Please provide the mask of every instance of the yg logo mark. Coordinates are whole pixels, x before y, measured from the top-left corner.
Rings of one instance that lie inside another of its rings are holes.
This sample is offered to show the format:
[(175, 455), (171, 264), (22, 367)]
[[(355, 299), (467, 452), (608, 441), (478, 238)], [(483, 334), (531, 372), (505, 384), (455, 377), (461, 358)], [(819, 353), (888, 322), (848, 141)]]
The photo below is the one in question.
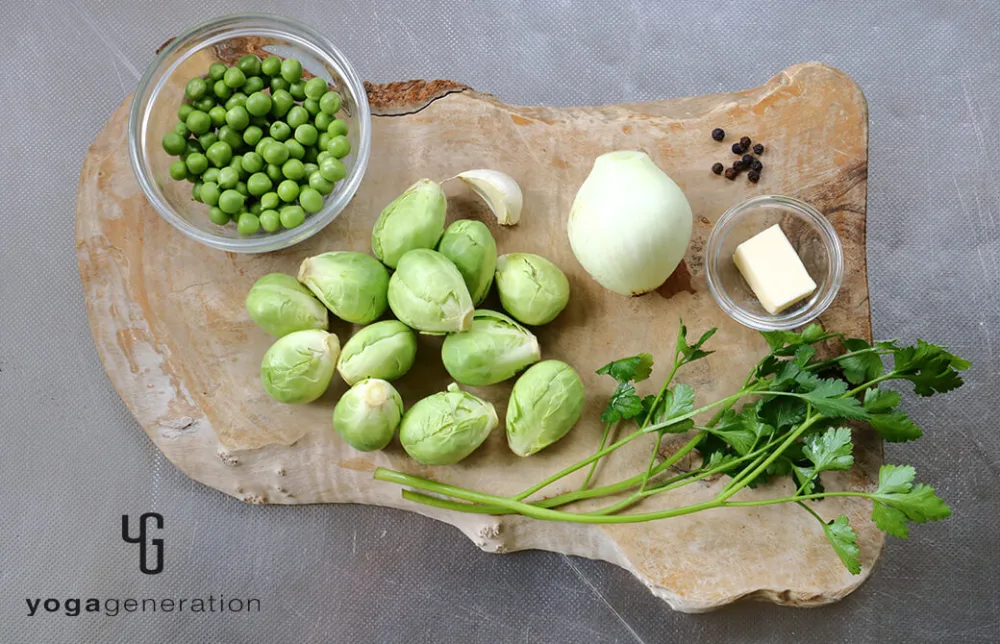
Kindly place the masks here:
[(163, 516), (157, 513), (144, 513), (139, 518), (139, 535), (135, 537), (130, 536), (130, 520), (128, 515), (122, 515), (122, 539), (128, 543), (140, 543), (140, 557), (139, 568), (143, 574), (153, 575), (163, 572), (163, 538), (157, 538), (148, 540), (155, 550), (154, 567), (148, 567), (147, 547), (147, 518), (155, 520), (156, 528), (162, 530), (164, 526)]

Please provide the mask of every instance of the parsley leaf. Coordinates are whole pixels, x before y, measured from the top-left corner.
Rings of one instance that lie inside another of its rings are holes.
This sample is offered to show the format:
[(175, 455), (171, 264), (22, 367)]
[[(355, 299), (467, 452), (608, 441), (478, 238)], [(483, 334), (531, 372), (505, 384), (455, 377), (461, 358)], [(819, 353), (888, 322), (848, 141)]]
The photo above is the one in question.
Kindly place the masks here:
[(774, 355), (785, 356), (793, 355), (799, 346), (805, 344), (811, 344), (818, 341), (824, 337), (825, 333), (822, 327), (816, 323), (812, 323), (801, 333), (786, 331), (769, 331), (761, 332)]
[(856, 575), (860, 573), (861, 569), (860, 554), (857, 542), (857, 535), (849, 524), (848, 519), (845, 515), (840, 515), (836, 519), (824, 524), (823, 529), (828, 540), (842, 562), (852, 574)]
[(885, 440), (889, 442), (904, 442), (920, 438), (924, 433), (903, 411), (895, 410), (890, 412), (871, 414), (868, 420), (870, 424), (881, 436)]
[(805, 417), (805, 404), (801, 399), (783, 396), (779, 396), (761, 405), (760, 416), (772, 426), (780, 430), (788, 428), (803, 421)]
[(911, 466), (883, 465), (880, 470), (878, 488), (872, 496), (875, 503), (872, 518), (878, 528), (898, 538), (908, 538), (907, 520), (919, 523), (944, 519), (951, 515), (951, 511), (944, 501), (935, 495), (932, 487), (922, 484), (913, 485), (916, 470)]
[(911, 381), (917, 394), (923, 396), (930, 396), (936, 393), (945, 393), (962, 385), (963, 381), (958, 372), (969, 368), (971, 363), (950, 353), (943, 347), (918, 340), (917, 345), (899, 348), (889, 342), (888, 346), (894, 351), (894, 370), (899, 377)]
[(687, 344), (687, 329), (681, 318), (678, 334), (677, 343), (677, 350), (685, 359), (685, 363), (690, 362), (706, 357), (715, 352), (702, 350), (702, 345), (716, 333), (717, 328), (712, 328), (707, 331), (692, 345)]
[[(880, 356), (873, 351), (851, 356), (842, 357), (837, 361), (843, 370), (845, 376), (850, 383), (856, 385), (873, 380), (883, 374), (884, 368)], [(850, 352), (865, 351), (873, 348), (868, 342), (862, 339), (854, 338), (844, 339), (845, 348)]]
[(606, 364), (595, 372), (600, 375), (609, 375), (620, 383), (635, 382), (640, 382), (648, 378), (651, 372), (653, 364), (653, 359), (650, 353), (641, 353), (635, 356), (617, 360)]
[(896, 407), (901, 402), (901, 397), (899, 393), (889, 390), (882, 390), (874, 388), (869, 388), (865, 393), (863, 405), (866, 410), (871, 413), (877, 413), (889, 411)]
[[(671, 390), (666, 391), (654, 410), (652, 406), (657, 396), (649, 395), (642, 400), (643, 411), (641, 418), (649, 417), (652, 424), (658, 424), (688, 413), (692, 411), (695, 395), (694, 389), (688, 385), (682, 383), (677, 385)], [(682, 433), (687, 431), (695, 424), (689, 418), (659, 430), (671, 433)]]
[(854, 418), (865, 419), (869, 415), (857, 399), (852, 397), (844, 398), (839, 397), (847, 392), (847, 385), (843, 380), (835, 379), (818, 380), (816, 387), (810, 391), (800, 395), (811, 404), (816, 411), (823, 415), (835, 418)]
[(731, 411), (724, 414), (717, 425), (706, 431), (726, 442), (740, 455), (744, 455), (750, 452), (758, 442), (760, 438), (773, 432), (773, 428), (760, 420), (757, 416), (755, 407), (749, 405), (738, 415)]
[(637, 416), (643, 411), (642, 399), (635, 392), (635, 386), (626, 382), (620, 382), (612, 396), (608, 405), (600, 417), (603, 423), (614, 423)]
[(816, 349), (811, 345), (800, 345), (796, 350), (794, 355), (795, 363), (799, 368), (805, 368), (811, 358), (815, 355)]
[(713, 451), (706, 462), (702, 464), (702, 469), (709, 470), (719, 467), (737, 460), (737, 456), (728, 452), (718, 451)]
[(808, 435), (804, 440), (803, 453), (815, 466), (815, 472), (834, 470), (848, 470), (853, 465), (854, 461), (852, 454), (853, 445), (851, 441), (851, 430), (846, 427), (830, 428), (821, 434)]

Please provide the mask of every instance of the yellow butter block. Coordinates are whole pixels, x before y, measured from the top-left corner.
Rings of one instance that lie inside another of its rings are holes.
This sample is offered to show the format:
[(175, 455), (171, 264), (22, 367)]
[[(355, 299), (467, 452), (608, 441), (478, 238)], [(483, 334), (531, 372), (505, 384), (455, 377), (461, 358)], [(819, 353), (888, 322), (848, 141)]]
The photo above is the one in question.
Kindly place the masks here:
[(776, 224), (742, 243), (736, 248), (733, 259), (740, 272), (766, 310), (773, 315), (778, 313), (812, 294), (818, 287), (808, 273), (802, 261), (779, 226)]

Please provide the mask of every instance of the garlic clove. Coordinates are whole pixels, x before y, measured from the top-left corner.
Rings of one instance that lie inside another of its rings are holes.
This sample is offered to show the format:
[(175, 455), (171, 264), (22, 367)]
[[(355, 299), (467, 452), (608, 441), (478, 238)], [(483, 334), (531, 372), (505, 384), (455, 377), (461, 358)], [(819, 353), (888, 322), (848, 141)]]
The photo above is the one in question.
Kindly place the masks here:
[(500, 225), (513, 225), (519, 222), (523, 203), (523, 197), (520, 187), (513, 178), (499, 171), (487, 169), (477, 169), (459, 173), (456, 177), (472, 188), (486, 203), (495, 215)]

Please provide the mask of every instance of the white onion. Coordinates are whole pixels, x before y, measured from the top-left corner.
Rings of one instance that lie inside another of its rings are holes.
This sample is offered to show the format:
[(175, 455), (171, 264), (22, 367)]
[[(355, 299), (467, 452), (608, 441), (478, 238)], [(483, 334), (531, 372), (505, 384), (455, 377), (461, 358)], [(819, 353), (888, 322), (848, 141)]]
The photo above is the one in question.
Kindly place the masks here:
[(658, 288), (677, 267), (683, 258), (690, 241), (693, 223), (691, 207), (681, 189), (643, 152), (626, 150), (606, 153), (596, 159), (591, 172), (578, 191), (569, 216), (568, 233), (573, 253), (584, 268), (596, 281), (609, 290), (627, 296), (639, 295)]

